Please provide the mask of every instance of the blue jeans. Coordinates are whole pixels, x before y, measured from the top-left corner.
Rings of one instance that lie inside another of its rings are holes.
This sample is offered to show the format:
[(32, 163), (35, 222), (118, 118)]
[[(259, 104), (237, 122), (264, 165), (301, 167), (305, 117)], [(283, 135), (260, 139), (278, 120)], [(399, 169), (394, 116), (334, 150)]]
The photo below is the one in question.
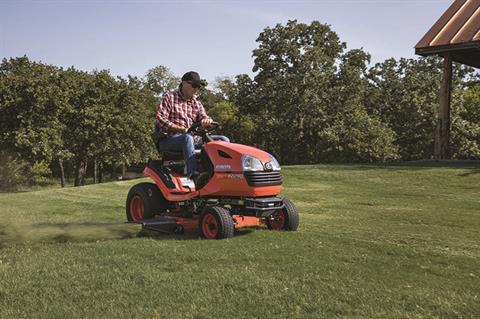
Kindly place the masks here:
[(195, 145), (193, 136), (189, 134), (176, 134), (174, 135), (165, 137), (164, 139), (160, 140), (159, 145), (159, 149), (163, 151), (182, 151), (184, 159), (186, 163), (187, 172), (187, 176), (191, 177), (196, 170), (195, 150), (194, 147)]

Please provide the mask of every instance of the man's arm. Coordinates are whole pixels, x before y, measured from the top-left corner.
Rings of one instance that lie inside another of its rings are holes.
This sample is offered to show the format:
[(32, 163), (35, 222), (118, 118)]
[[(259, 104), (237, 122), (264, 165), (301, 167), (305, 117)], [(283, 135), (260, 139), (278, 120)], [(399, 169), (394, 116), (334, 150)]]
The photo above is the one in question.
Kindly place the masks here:
[(187, 133), (188, 129), (178, 125), (171, 123), (173, 124), (169, 127), (169, 131), (172, 132), (184, 134)]
[(201, 102), (197, 101), (198, 105), (198, 109), (197, 114), (196, 121), (200, 121), (203, 127), (210, 127), (213, 121), (206, 113), (206, 112)]

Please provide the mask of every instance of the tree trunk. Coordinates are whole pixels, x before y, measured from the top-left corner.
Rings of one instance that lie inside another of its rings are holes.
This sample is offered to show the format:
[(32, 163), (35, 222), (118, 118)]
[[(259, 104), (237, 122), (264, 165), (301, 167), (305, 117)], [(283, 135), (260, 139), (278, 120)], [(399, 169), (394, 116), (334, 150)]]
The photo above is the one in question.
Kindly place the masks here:
[(98, 169), (97, 164), (98, 164), (96, 159), (94, 159), (93, 175), (93, 183), (96, 184), (97, 182), (97, 167)]
[(293, 157), (295, 158), (295, 163), (299, 163), (304, 164), (310, 160), (309, 155), (303, 153), (302, 151), (304, 147), (304, 142), (303, 144), (304, 136), (304, 123), (305, 117), (303, 114), (299, 113), (298, 115), (299, 119), (299, 123), (297, 141), (297, 148)]
[(102, 183), (103, 181), (103, 167), (102, 162), (99, 162), (98, 165), (98, 170), (99, 168), (98, 175), (99, 183)]
[(116, 176), (116, 171), (117, 167), (115, 162), (112, 162), (111, 174), (111, 178), (112, 180), (116, 180), (117, 179)]
[(77, 163), (76, 170), (77, 173), (75, 179), (74, 186), (81, 186), (85, 185), (85, 178), (87, 167), (87, 160), (85, 159), (81, 160), (80, 159)]
[(61, 186), (62, 188), (65, 187), (65, 176), (64, 172), (63, 159), (59, 159), (58, 161), (60, 169), (61, 177)]

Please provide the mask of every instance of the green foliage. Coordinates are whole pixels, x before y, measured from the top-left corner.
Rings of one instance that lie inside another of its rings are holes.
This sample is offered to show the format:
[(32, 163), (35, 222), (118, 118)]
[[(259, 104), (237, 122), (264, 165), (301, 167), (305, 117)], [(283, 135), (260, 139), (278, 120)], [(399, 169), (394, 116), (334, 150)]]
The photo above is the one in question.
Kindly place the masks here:
[[(377, 117), (396, 133), (395, 143), (399, 148), (401, 158), (405, 160), (414, 160), (432, 158), (434, 149), (434, 135), (439, 98), (439, 92), (442, 79), (442, 64), (440, 58), (402, 59), (398, 61), (391, 59), (377, 65), (371, 69), (368, 76), (372, 86), (370, 97), (366, 104), (369, 112)], [(459, 106), (457, 102), (463, 93), (463, 89), (473, 74), (473, 69), (457, 64), (454, 67), (452, 109), (454, 114)]]
[(42, 162), (35, 162), (30, 168), (29, 166), (28, 172), (29, 180), (30, 184), (39, 185), (46, 184), (51, 176), (51, 171), (48, 163), (44, 161), (40, 161)]
[(403, 159), (410, 160), (429, 158), (433, 156), (433, 134), (435, 127), (436, 110), (438, 106), (438, 95), (441, 78), (441, 65), (438, 59), (428, 59), (413, 60), (403, 59), (398, 61), (391, 59), (377, 65), (369, 71), (369, 77), (372, 86), (370, 99), (367, 103), (367, 109), (395, 132), (396, 136), (395, 144), (399, 146), (400, 155)]
[(272, 151), (285, 163), (309, 163), (323, 161), (367, 161), (390, 160), (397, 158), (397, 149), (394, 143), (394, 133), (376, 117), (369, 114), (364, 105), (370, 94), (365, 73), (370, 56), (361, 50), (344, 51), (347, 45), (341, 42), (337, 34), (328, 26), (315, 21), (308, 25), (290, 20), (285, 26), (279, 25), (272, 29), (268, 28), (263, 31), (257, 40), (260, 44), (258, 49), (254, 50), (255, 65), (254, 70), (259, 72), (253, 83), (244, 78), (239, 83), (239, 87), (250, 93), (254, 110), (251, 106), (245, 109), (252, 114), (258, 128), (256, 138), (261, 146)]
[[(282, 163), (363, 162), (428, 159), (433, 157), (434, 133), (443, 65), (440, 58), (389, 59), (369, 69), (370, 55), (361, 49), (349, 50), (329, 25), (317, 21), (307, 24), (293, 20), (264, 30), (257, 38), (258, 46), (253, 52), (255, 78), (242, 73), (232, 78), (217, 78), (215, 89), (201, 88), (199, 97), (209, 114), (222, 125), (218, 133), (229, 136), (232, 141), (256, 146), (274, 154)], [(114, 170), (117, 165), (144, 162), (148, 159), (157, 156), (151, 138), (158, 99), (167, 91), (176, 89), (180, 80), (166, 67), (161, 65), (148, 70), (144, 78), (114, 78), (106, 71), (83, 72), (72, 68), (67, 69), (32, 61), (25, 56), (2, 60), (0, 67), (0, 149), (16, 155), (8, 164), (21, 168), (24, 162), (35, 171), (26, 180), (41, 182), (46, 178), (45, 163), (55, 170), (75, 179), (75, 185), (82, 185), (91, 163)], [(450, 157), (457, 159), (480, 159), (480, 103), (479, 74), (469, 67), (454, 65), (452, 97)]]
[[(310, 163), (330, 161), (378, 161), (423, 159), (432, 157), (439, 89), (442, 75), (442, 64), (439, 58), (390, 59), (367, 70), (370, 55), (362, 50), (345, 51), (346, 46), (330, 28), (315, 21), (309, 25), (290, 20), (285, 26), (279, 24), (273, 28), (266, 28), (257, 39), (259, 46), (253, 53), (255, 63), (254, 71), (258, 72), (254, 80), (246, 75), (238, 75), (234, 81), (222, 78), (218, 85), (224, 97), (238, 107), (240, 114), (246, 114), (254, 123), (252, 143), (277, 155), (283, 163)], [(477, 78), (470, 67), (454, 65), (452, 121), (452, 153), (454, 158), (478, 158), (478, 136), (474, 109), (478, 110), (478, 103), (469, 98), (460, 103), (469, 83)]]
[(330, 126), (321, 131), (320, 138), (325, 148), (323, 158), (333, 161), (358, 162), (382, 162), (398, 158), (397, 155), (397, 149), (394, 143), (394, 133), (383, 125), (379, 120), (368, 115), (365, 110), (360, 107), (352, 107), (352, 109), (335, 119)]
[(154, 93), (157, 98), (162, 96), (166, 92), (176, 89), (180, 82), (180, 78), (173, 75), (169, 68), (161, 65), (148, 70), (145, 76), (145, 86)]
[(2, 150), (0, 153), (0, 191), (15, 191), (31, 185), (44, 185), (48, 183), (51, 176), (51, 171), (48, 162), (42, 161), (31, 164), (26, 161), (21, 159), (18, 155)]
[(155, 111), (157, 104), (155, 97), (149, 91), (142, 88), (142, 82), (138, 79), (129, 77), (128, 81), (120, 81), (120, 93), (115, 103), (116, 111), (120, 117), (118, 121), (114, 121), (110, 124), (114, 129), (114, 133), (111, 138), (115, 151), (110, 153), (118, 155), (114, 160), (126, 163), (134, 163), (145, 162), (156, 154), (154, 146), (151, 139), (151, 133), (154, 127), (155, 115)]
[(476, 84), (462, 92), (461, 96), (454, 96), (455, 101), (458, 99), (461, 102), (456, 104), (452, 111), (451, 150), (453, 158), (470, 159), (476, 159), (480, 158), (480, 84)]
[[(24, 57), (10, 60), (3, 59), (0, 69), (0, 112), (1, 116), (0, 139), (0, 146), (4, 149), (19, 153), (21, 157), (35, 167), (35, 163), (45, 162), (72, 161), (76, 171), (76, 185), (83, 185), (87, 162), (93, 160), (109, 163), (128, 163), (145, 161), (153, 154), (153, 146), (149, 137), (153, 126), (156, 99), (153, 93), (141, 80), (131, 77), (127, 79), (115, 79), (106, 71), (84, 72), (71, 68), (66, 70), (30, 61)], [(43, 180), (44, 173), (38, 175), (35, 171), (31, 180)]]
[(53, 66), (29, 61), (26, 57), (15, 59), (3, 59), (0, 70), (0, 148), (17, 152), (26, 160), (33, 162), (39, 160), (50, 161), (63, 146), (63, 141), (60, 134), (65, 127), (61, 120), (63, 111), (66, 106), (66, 101), (62, 90), (60, 70)]
[(26, 173), (28, 169), (28, 163), (20, 159), (15, 155), (8, 152), (4, 150), (0, 150), (0, 191), (13, 191), (17, 190), (28, 183), (28, 178)]
[(209, 115), (220, 123), (220, 130), (221, 134), (228, 136), (232, 142), (247, 144), (251, 141), (253, 133), (255, 129), (255, 125), (252, 119), (248, 116), (241, 114), (238, 107), (229, 101), (217, 102), (214, 107), (209, 110)]

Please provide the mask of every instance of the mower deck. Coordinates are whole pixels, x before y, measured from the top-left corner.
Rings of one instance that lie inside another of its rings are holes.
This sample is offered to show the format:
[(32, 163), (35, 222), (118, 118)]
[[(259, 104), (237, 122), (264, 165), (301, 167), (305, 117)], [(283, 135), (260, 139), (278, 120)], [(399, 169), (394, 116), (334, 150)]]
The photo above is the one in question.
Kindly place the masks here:
[[(149, 219), (135, 221), (136, 224), (142, 224), (142, 229), (168, 234), (182, 234), (186, 231), (188, 232), (197, 230), (199, 226), (198, 215), (191, 218), (187, 218), (168, 216), (161, 216), (157, 215), (156, 217)], [(263, 223), (261, 218), (250, 216), (232, 215), (235, 229), (246, 227), (256, 227), (262, 225)]]
[(147, 219), (134, 222), (142, 225), (142, 229), (155, 231), (157, 232), (170, 234), (171, 233), (183, 233), (183, 226), (177, 223), (177, 219), (170, 217), (159, 217), (157, 218)]

